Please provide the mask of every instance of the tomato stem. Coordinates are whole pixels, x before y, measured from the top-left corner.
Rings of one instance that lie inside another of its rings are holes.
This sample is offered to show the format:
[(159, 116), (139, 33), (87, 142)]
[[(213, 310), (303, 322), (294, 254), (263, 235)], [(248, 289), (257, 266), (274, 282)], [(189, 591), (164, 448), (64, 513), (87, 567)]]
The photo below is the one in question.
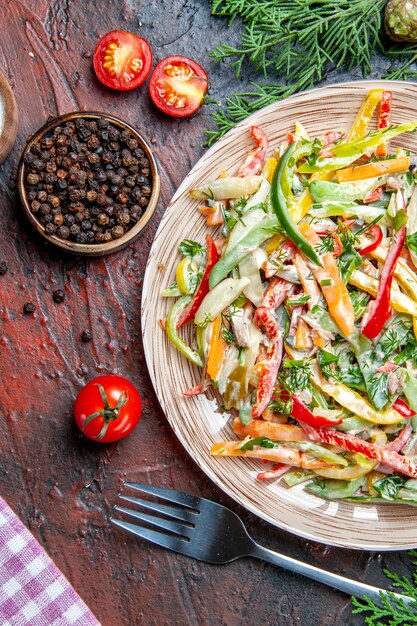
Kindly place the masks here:
[(88, 424), (94, 419), (98, 417), (103, 417), (103, 426), (99, 434), (91, 438), (99, 440), (103, 439), (107, 431), (110, 421), (118, 419), (121, 408), (128, 402), (128, 394), (127, 390), (122, 392), (115, 407), (110, 407), (107, 395), (102, 385), (97, 384), (104, 406), (103, 409), (88, 416), (85, 421), (82, 427), (83, 433)]

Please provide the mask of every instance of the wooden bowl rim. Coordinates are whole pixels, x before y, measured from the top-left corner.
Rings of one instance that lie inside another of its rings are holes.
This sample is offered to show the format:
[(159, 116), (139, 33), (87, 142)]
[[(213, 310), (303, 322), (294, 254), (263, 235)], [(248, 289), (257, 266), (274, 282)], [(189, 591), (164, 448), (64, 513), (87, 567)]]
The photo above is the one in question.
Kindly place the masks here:
[[(160, 193), (160, 177), (157, 162), (152, 150), (142, 135), (129, 123), (115, 116), (102, 112), (89, 110), (67, 113), (50, 120), (31, 136), (26, 144), (19, 161), (17, 182), (20, 201), (26, 216), (34, 228), (50, 243), (64, 251), (83, 256), (101, 256), (119, 251), (134, 241), (143, 230), (152, 217), (156, 209)], [(138, 222), (123, 236), (110, 242), (99, 244), (82, 244), (62, 239), (57, 236), (46, 233), (43, 226), (31, 211), (26, 195), (25, 175), (26, 165), (24, 160), (31, 147), (45, 135), (61, 123), (67, 122), (79, 118), (95, 119), (103, 118), (125, 130), (129, 130), (144, 150), (150, 162), (152, 179), (152, 191), (148, 205)]]

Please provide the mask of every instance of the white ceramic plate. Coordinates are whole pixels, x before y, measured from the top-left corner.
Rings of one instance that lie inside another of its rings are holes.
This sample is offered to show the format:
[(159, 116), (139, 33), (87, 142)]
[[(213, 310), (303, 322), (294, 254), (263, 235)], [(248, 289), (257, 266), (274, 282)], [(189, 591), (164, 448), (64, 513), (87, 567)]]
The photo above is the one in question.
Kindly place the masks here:
[[(210, 457), (209, 450), (214, 442), (235, 438), (225, 416), (216, 412), (216, 400), (211, 393), (195, 397), (184, 397), (182, 392), (199, 382), (199, 371), (172, 347), (159, 324), (159, 319), (165, 319), (172, 302), (160, 296), (161, 290), (173, 282), (178, 261), (177, 247), (180, 240), (188, 238), (203, 242), (206, 230), (205, 221), (196, 210), (197, 202), (188, 196), (188, 189), (208, 180), (217, 178), (222, 169), (234, 174), (252, 145), (247, 129), (254, 124), (261, 126), (268, 136), (272, 148), (277, 147), (297, 120), (303, 123), (313, 138), (330, 130), (348, 130), (365, 95), (372, 88), (382, 87), (393, 91), (393, 123), (409, 121), (417, 117), (417, 84), (394, 81), (361, 81), (336, 85), (305, 92), (264, 108), (238, 125), (206, 152), (181, 184), (168, 207), (157, 232), (150, 254), (144, 281), (142, 317), (145, 354), (155, 390), (165, 414), (175, 433), (200, 468), (224, 491), (242, 505), (271, 524), (306, 538), (336, 546), (372, 550), (408, 549), (417, 545), (417, 517), (415, 508), (405, 505), (357, 505), (340, 501), (327, 501), (304, 491), (302, 485), (290, 489), (280, 482), (261, 482), (254, 478), (263, 465), (258, 460)], [(395, 142), (417, 152), (417, 134), (406, 134)]]

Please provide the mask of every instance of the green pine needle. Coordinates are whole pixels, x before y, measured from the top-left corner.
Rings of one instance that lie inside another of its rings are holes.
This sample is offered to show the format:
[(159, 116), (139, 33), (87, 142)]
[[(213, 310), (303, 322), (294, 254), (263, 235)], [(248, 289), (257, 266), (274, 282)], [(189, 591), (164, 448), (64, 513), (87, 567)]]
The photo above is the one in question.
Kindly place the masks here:
[(277, 81), (272, 83), (252, 82), (250, 91), (238, 93), (226, 99), (225, 107), (213, 114), (218, 130), (206, 131), (209, 145), (218, 139), (228, 130), (251, 113), (265, 106), (303, 90), (311, 88), (324, 79), (330, 70), (361, 68), (364, 77), (372, 71), (372, 64), (378, 52), (382, 52), (389, 59), (401, 62), (401, 66), (388, 71), (385, 78), (407, 80), (417, 78), (417, 45), (395, 45), (388, 42), (383, 32), (382, 18), (386, 0), (292, 0), (212, 0), (212, 15), (229, 18), (229, 24), (237, 18), (241, 19), (244, 25), (239, 47), (235, 47), (228, 44), (221, 44), (210, 55), (218, 61), (229, 60), (238, 77), (243, 67), (249, 65), (265, 80), (267, 76), (276, 75)]
[[(401, 577), (387, 569), (383, 570), (387, 577), (392, 581), (392, 585), (402, 594), (412, 598), (416, 601), (408, 604), (401, 600), (396, 598), (391, 592), (381, 593), (381, 603), (378, 605), (368, 598), (364, 600), (359, 600), (352, 597), (353, 610), (353, 614), (366, 613), (365, 622), (368, 626), (411, 626), (417, 624), (417, 569), (415, 569), (411, 579), (405, 576)], [(417, 568), (417, 551), (413, 550), (409, 552), (412, 559), (413, 568)]]

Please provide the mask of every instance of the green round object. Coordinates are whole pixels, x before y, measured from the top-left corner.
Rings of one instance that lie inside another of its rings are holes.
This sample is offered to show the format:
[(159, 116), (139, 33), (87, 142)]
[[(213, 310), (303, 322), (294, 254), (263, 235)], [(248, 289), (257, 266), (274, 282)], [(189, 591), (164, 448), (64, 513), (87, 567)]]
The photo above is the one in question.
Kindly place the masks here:
[(393, 41), (400, 42), (409, 42), (413, 43), (417, 42), (417, 0), (390, 0), (386, 6), (384, 19), (386, 32)]

